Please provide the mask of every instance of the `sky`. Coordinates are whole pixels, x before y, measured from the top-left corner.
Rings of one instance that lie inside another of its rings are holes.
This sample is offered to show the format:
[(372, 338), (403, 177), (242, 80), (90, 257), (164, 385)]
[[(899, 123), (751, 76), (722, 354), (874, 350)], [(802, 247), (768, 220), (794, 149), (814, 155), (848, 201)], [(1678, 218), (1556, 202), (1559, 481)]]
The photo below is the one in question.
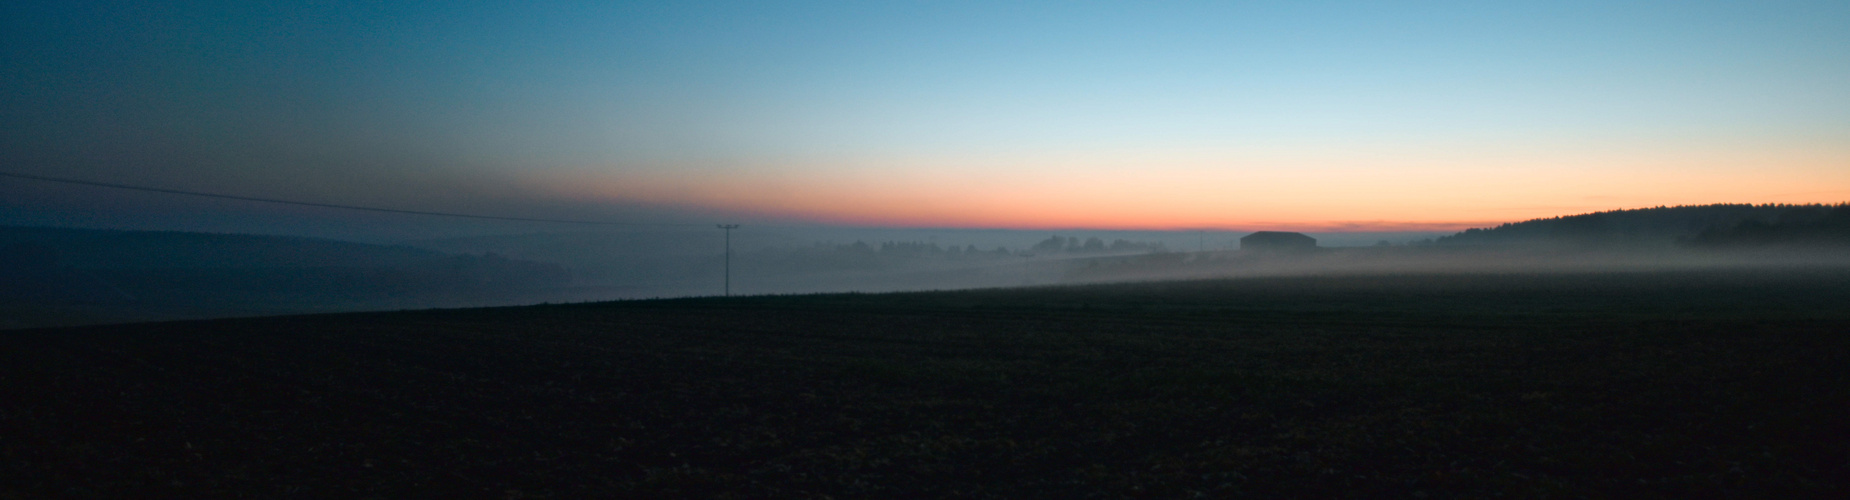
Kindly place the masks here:
[[(420, 210), (652, 223), (728, 222), (886, 227), (1440, 231), (1599, 210), (1707, 203), (1838, 203), (1850, 195), (1850, 1), (1578, 2), (491, 2), (101, 2), (24, 0), (0, 9), (0, 171), (259, 197)], [(0, 223), (170, 228), (213, 218), (284, 232), (352, 221), (322, 211), (0, 179)]]

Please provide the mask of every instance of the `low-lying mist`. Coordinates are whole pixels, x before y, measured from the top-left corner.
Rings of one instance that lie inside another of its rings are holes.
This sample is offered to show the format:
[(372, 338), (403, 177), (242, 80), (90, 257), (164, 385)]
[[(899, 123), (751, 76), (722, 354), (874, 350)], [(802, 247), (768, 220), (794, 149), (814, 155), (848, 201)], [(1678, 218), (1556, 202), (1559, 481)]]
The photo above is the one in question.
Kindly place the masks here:
[(832, 238), (803, 242), (796, 236), (769, 233), (735, 235), (729, 265), (720, 233), (568, 233), (421, 241), (415, 245), (453, 252), (491, 252), (516, 258), (558, 263), (574, 271), (580, 300), (594, 300), (715, 295), (722, 293), (730, 266), (730, 288), (734, 295), (935, 290), (1163, 280), (1178, 280), (1265, 276), (1430, 273), (1612, 272), (1698, 268), (1850, 264), (1850, 254), (1835, 246), (1798, 245), (1721, 248), (1668, 243), (1629, 245), (1498, 244), (1436, 243), (1426, 234), (1371, 234), (1346, 241), (1373, 240), (1368, 246), (1322, 246), (1328, 235), (1319, 235), (1317, 248), (1290, 250), (1240, 249), (1236, 233), (1203, 234), (1180, 232), (1093, 235), (1085, 232), (978, 231), (904, 234), (896, 231), (887, 240)]
[(710, 228), (541, 233), (411, 240), (389, 245), (310, 238), (233, 234), (0, 227), (0, 328), (191, 318), (441, 307), (463, 307), (699, 296), (911, 291), (1253, 277), (1471, 273), (1584, 273), (1810, 266), (1850, 267), (1850, 205), (1712, 205), (1605, 212), (1527, 221), (1448, 235), (1405, 233), (1300, 234), (1267, 232), (796, 228), (755, 226), (727, 232)]

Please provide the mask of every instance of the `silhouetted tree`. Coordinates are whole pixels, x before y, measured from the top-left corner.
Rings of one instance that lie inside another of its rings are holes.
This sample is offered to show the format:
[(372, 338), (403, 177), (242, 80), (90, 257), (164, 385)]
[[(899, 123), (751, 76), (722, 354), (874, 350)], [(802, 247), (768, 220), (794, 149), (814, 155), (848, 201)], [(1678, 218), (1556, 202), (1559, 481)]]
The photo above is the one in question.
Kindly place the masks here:
[(1056, 235), (1040, 242), (1031, 247), (1031, 250), (1037, 253), (1056, 253), (1062, 251), (1066, 244), (1066, 239)]

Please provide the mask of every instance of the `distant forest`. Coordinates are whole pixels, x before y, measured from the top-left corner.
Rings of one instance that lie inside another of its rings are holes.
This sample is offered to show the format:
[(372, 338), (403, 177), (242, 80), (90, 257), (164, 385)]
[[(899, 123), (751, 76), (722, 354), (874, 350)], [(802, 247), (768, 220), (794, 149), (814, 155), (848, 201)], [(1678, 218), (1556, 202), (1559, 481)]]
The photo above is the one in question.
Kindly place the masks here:
[(999, 246), (985, 251), (974, 245), (957, 245), (941, 246), (933, 242), (905, 241), (888, 241), (875, 244), (859, 241), (849, 244), (817, 243), (810, 247), (766, 248), (743, 254), (742, 259), (787, 273), (853, 270), (903, 270), (920, 266), (965, 266), (979, 262), (1024, 257), (1044, 257), (1062, 255), (1082, 256), (1139, 253), (1162, 253), (1168, 251), (1163, 244), (1118, 239), (1108, 243), (1097, 237), (1083, 239), (1054, 235), (1026, 249), (1013, 250)]
[(1024, 251), (1012, 251), (1004, 247), (997, 247), (992, 250), (981, 250), (974, 245), (941, 247), (934, 242), (896, 241), (882, 242), (877, 246), (859, 241), (852, 244), (827, 244), (819, 243), (808, 251), (835, 254), (895, 256), (904, 257), (997, 257), (1051, 255), (1058, 254), (1159, 253), (1168, 251), (1162, 243), (1143, 242), (1117, 239), (1109, 243), (1095, 236), (1082, 240), (1076, 237), (1063, 237), (1054, 235), (1033, 245)]
[(1435, 240), (1436, 245), (1550, 245), (1592, 247), (1653, 247), (1682, 246), (1704, 248), (1739, 248), (1777, 246), (1831, 246), (1850, 245), (1850, 204), (1762, 204), (1714, 204), (1609, 211), (1508, 223), (1489, 229), (1471, 229)]

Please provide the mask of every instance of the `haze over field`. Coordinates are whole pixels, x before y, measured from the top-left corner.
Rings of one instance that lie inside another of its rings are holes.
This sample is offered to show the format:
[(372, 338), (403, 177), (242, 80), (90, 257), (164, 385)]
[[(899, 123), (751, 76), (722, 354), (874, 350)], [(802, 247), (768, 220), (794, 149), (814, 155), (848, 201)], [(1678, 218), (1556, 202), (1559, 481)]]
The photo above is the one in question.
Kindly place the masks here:
[[(1138, 281), (1336, 275), (1623, 272), (1752, 268), (1761, 271), (1850, 266), (1850, 204), (1833, 205), (1718, 205), (1604, 212), (1527, 221), (1409, 241), (1377, 240), (1369, 246), (1354, 246), (1358, 233), (1338, 234), (1329, 246), (1298, 233), (1193, 233), (1145, 231), (1077, 231), (1063, 235), (1017, 230), (823, 229), (738, 232), (731, 241), (711, 230), (596, 231), (427, 239), (404, 245), (380, 245), (307, 238), (230, 234), (0, 227), (0, 328), (210, 317), (436, 307), (458, 307), (691, 296), (937, 290)], [(1266, 244), (1281, 237), (1298, 245)]]

